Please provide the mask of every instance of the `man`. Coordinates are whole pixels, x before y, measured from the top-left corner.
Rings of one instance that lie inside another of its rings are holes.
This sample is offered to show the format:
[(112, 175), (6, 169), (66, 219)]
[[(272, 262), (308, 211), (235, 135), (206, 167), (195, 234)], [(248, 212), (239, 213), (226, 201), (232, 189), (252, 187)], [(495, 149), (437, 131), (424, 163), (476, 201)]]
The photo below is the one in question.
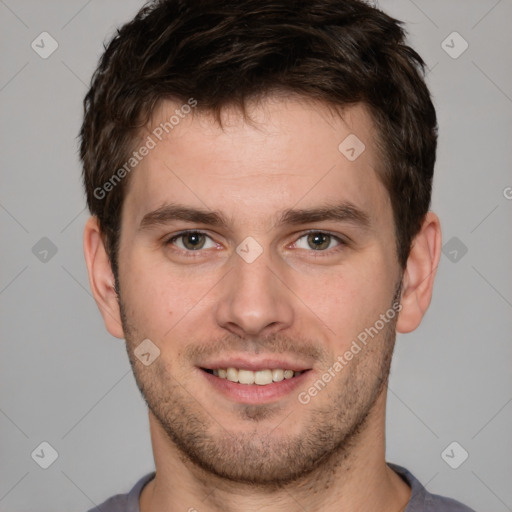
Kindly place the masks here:
[(404, 43), (404, 33), (397, 21), (359, 0), (206, 0), (199, 2), (164, 0), (148, 4), (107, 46), (87, 95), (80, 143), (90, 218), (85, 228), (84, 246), (91, 287), (109, 333), (124, 339), (138, 386), (147, 403), (156, 472), (142, 478), (129, 494), (112, 497), (95, 511), (261, 510), (272, 511), (469, 511), (463, 504), (428, 493), (408, 470), (385, 462), (385, 411), (387, 382), (396, 332), (410, 332), (418, 326), (429, 305), (441, 247), (440, 221), (429, 209), (437, 135), (436, 114), (422, 76), (422, 59)]

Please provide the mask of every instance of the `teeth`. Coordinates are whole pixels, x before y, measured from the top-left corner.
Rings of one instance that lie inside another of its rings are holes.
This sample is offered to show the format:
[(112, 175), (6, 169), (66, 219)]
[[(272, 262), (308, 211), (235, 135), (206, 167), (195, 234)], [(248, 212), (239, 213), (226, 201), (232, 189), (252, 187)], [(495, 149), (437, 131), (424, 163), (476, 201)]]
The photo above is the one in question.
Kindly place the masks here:
[(227, 379), (233, 382), (238, 382), (238, 370), (234, 368), (228, 368), (226, 374)]
[(238, 369), (238, 382), (242, 384), (253, 384), (255, 381), (255, 373), (252, 371), (244, 370), (240, 369), (239, 371)]
[(299, 371), (277, 369), (264, 369), (256, 371), (252, 371), (243, 369), (230, 368), (222, 369), (221, 368), (213, 370), (214, 375), (220, 378), (226, 379), (232, 382), (250, 385), (252, 384), (265, 385), (275, 382), (279, 382), (285, 379), (291, 379), (292, 377), (300, 375), (303, 372)]
[(272, 380), (275, 382), (279, 382), (283, 380), (284, 378), (284, 370), (280, 369), (275, 369), (273, 370), (272, 371)]
[(272, 371), (270, 370), (259, 370), (261, 371), (254, 372), (254, 382), (259, 385), (263, 385), (270, 384), (273, 380), (272, 375)]

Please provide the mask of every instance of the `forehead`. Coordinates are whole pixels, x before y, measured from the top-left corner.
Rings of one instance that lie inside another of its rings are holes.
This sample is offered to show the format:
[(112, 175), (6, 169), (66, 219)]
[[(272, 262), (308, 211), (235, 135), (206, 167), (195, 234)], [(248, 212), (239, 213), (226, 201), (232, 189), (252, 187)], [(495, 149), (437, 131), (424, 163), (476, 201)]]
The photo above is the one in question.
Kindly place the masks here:
[(323, 104), (298, 98), (273, 98), (248, 104), (246, 118), (238, 108), (227, 108), (223, 111), (220, 125), (211, 113), (198, 111), (170, 101), (163, 102), (154, 113), (150, 124), (141, 135), (139, 143), (153, 146), (133, 171), (124, 204), (123, 221), (140, 222), (141, 218), (150, 211), (172, 202), (224, 212), (233, 219), (258, 218), (263, 222), (270, 222), (280, 212), (295, 206), (304, 208), (348, 200), (374, 217), (390, 218), (389, 196), (376, 174), (380, 160), (376, 142), (377, 136), (370, 114), (363, 105), (351, 106), (338, 113)]

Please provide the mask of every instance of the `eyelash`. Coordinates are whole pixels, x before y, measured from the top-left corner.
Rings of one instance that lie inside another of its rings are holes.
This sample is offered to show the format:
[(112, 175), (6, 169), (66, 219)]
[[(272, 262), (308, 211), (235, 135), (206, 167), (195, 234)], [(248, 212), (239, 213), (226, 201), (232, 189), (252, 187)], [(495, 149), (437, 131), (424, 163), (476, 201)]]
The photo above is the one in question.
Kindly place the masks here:
[[(314, 253), (316, 257), (320, 257), (329, 256), (342, 250), (350, 244), (347, 241), (327, 231), (314, 230), (310, 230), (300, 234), (294, 243), (295, 243), (302, 238), (310, 234), (318, 234), (327, 235), (338, 242), (339, 245), (331, 249), (321, 251), (309, 250), (308, 252)], [(175, 241), (189, 234), (200, 234), (212, 239), (207, 233), (199, 230), (185, 230), (167, 239), (164, 243), (165, 246), (172, 246)], [(190, 257), (195, 258), (200, 257), (201, 252), (205, 252), (200, 249), (196, 251), (177, 249), (172, 249), (185, 257)]]

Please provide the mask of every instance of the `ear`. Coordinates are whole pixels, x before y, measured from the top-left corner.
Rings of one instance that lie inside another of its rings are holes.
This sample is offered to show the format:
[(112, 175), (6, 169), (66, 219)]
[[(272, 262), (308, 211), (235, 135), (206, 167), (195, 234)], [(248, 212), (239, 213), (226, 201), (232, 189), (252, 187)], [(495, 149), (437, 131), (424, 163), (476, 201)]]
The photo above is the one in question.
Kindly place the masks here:
[(110, 261), (104, 245), (102, 236), (97, 217), (93, 217), (89, 218), (85, 225), (83, 242), (84, 246), (84, 252), (89, 278), (90, 287), (95, 300), (102, 315), (108, 332), (115, 337), (120, 338), (124, 338), (117, 294), (115, 290), (115, 282)]
[(434, 279), (441, 255), (441, 230), (439, 218), (432, 212), (428, 212), (423, 223), (420, 231), (413, 241), (403, 277), (401, 302), (402, 308), (399, 315), (396, 326), (397, 331), (401, 333), (411, 332), (418, 327), (430, 304), (433, 290)]

